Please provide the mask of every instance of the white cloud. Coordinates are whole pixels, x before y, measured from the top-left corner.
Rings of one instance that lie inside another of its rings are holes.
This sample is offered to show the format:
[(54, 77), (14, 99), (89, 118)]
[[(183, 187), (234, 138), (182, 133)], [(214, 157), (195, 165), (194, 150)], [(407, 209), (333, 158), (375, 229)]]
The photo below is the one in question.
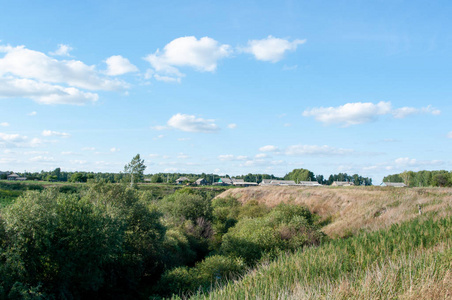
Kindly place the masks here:
[(38, 156), (28, 159), (32, 162), (53, 162), (56, 160), (52, 157), (42, 156)]
[(105, 77), (93, 66), (89, 66), (78, 60), (58, 60), (43, 53), (38, 51), (28, 49), (24, 46), (13, 47), (0, 45), (0, 53), (5, 53), (4, 57), (0, 57), (0, 97), (14, 97), (29, 98), (43, 104), (84, 104), (97, 101), (98, 95), (95, 93), (83, 91), (88, 90), (94, 91), (103, 90), (108, 91), (124, 89), (128, 87), (128, 83), (115, 79), (113, 80)]
[(32, 112), (27, 115), (29, 116), (33, 116), (37, 115), (37, 112), (35, 111)]
[[(0, 98), (9, 97), (14, 97), (29, 98), (41, 104), (63, 104), (82, 105), (95, 102), (98, 100), (98, 94), (89, 92), (85, 92), (73, 87), (64, 87), (59, 85), (49, 84), (31, 79), (17, 78), (10, 76), (0, 77)], [(32, 113), (30, 116), (37, 115)]]
[(115, 152), (119, 152), (121, 150), (119, 148), (113, 147), (110, 149), (110, 152), (115, 153)]
[(258, 153), (260, 154), (256, 154), (255, 157), (256, 158), (261, 159), (267, 157), (267, 154), (263, 153)]
[(176, 157), (180, 159), (185, 159), (189, 158), (189, 156), (183, 153), (181, 153)]
[(63, 44), (59, 44), (58, 47), (58, 49), (54, 52), (49, 52), (49, 54), (56, 56), (70, 56), (70, 54), (69, 52), (73, 50), (73, 48), (67, 45)]
[(94, 147), (86, 147), (82, 148), (82, 151), (94, 151), (97, 149)]
[(243, 155), (236, 156), (231, 154), (226, 154), (224, 155), (219, 155), (218, 158), (219, 160), (224, 161), (243, 161), (248, 159), (248, 157)]
[(396, 118), (402, 118), (417, 113), (429, 113), (437, 116), (441, 111), (430, 106), (418, 109), (419, 108), (406, 107), (395, 109), (393, 109), (390, 102), (382, 101), (376, 104), (368, 102), (366, 103), (359, 102), (353, 103), (348, 103), (344, 105), (336, 107), (322, 107), (305, 110), (302, 115), (306, 117), (313, 116), (316, 120), (326, 124), (339, 124), (345, 127), (375, 121), (379, 116), (392, 114)]
[(353, 153), (354, 151), (350, 149), (336, 148), (325, 145), (321, 146), (313, 145), (293, 145), (288, 147), (285, 151), (286, 156), (287, 155), (295, 155), (293, 156), (300, 155), (344, 155)]
[(7, 122), (2, 122), (1, 121), (0, 126), (5, 127), (7, 127), (11, 125)]
[(229, 124), (226, 126), (230, 129), (234, 129), (237, 128), (237, 124), (233, 123)]
[(40, 145), (42, 142), (41, 140), (37, 138), (33, 138), (31, 139), (26, 136), (25, 136), (18, 134), (12, 134), (0, 133), (0, 147), (8, 148), (12, 148), (33, 147)]
[(434, 115), (438, 115), (442, 112), (439, 110), (434, 108), (429, 105), (429, 106), (418, 109), (419, 108), (408, 107), (404, 107), (397, 109), (395, 109), (392, 113), (395, 119), (396, 118), (405, 118), (405, 117), (410, 115), (422, 113), (426, 113)]
[(158, 74), (154, 74), (154, 78), (158, 81), (160, 81), (168, 83), (175, 82), (179, 83), (181, 82), (181, 78), (180, 77), (176, 78), (177, 77), (163, 76)]
[(152, 126), (151, 129), (159, 131), (164, 130), (170, 129), (166, 126), (156, 125), (158, 126)]
[(406, 157), (401, 157), (403, 158), (398, 158), (394, 160), (395, 167), (402, 168), (412, 167), (412, 168), (425, 166), (440, 165), (444, 163), (443, 161), (439, 160), (419, 160)]
[(179, 138), (176, 140), (181, 141), (188, 141), (192, 139), (190, 138)]
[(183, 114), (178, 113), (170, 118), (166, 124), (171, 128), (187, 132), (203, 132), (207, 133), (214, 132), (219, 130), (218, 126), (215, 124), (213, 119), (209, 119), (197, 118), (196, 116)]
[(174, 39), (164, 47), (163, 51), (157, 50), (154, 54), (150, 54), (144, 59), (151, 64), (153, 70), (159, 75), (155, 79), (166, 81), (173, 81), (179, 79), (185, 75), (177, 68), (184, 67), (191, 67), (198, 71), (205, 72), (212, 72), (216, 70), (218, 61), (223, 58), (228, 57), (231, 53), (231, 46), (224, 44), (220, 44), (214, 39), (207, 37), (203, 37), (199, 39), (193, 36), (187, 36)]
[(64, 155), (80, 155), (78, 153), (71, 151), (62, 151), (61, 154)]
[(130, 63), (130, 61), (126, 58), (125, 58), (120, 55), (115, 55), (106, 59), (107, 68), (106, 73), (108, 75), (113, 76), (125, 74), (131, 72), (137, 72), (138, 68), (134, 65)]
[(161, 156), (158, 154), (149, 154), (148, 156), (152, 158), (155, 158)]
[(450, 131), (447, 135), (447, 137), (452, 139), (452, 131)]
[(278, 147), (277, 147), (273, 145), (267, 145), (262, 147), (261, 148), (260, 146), (259, 151), (264, 152), (275, 152), (279, 150)]
[(224, 161), (229, 161), (234, 159), (234, 155), (230, 154), (226, 154), (224, 155), (220, 155), (219, 154), (218, 159)]
[(382, 101), (376, 104), (370, 103), (363, 103), (359, 102), (355, 103), (350, 103), (337, 107), (326, 107), (314, 108), (310, 110), (305, 110), (302, 115), (306, 117), (312, 116), (319, 121), (328, 124), (342, 124), (343, 126), (347, 126), (365, 123), (373, 121), (380, 115), (390, 114), (391, 110), (391, 103)]
[(69, 134), (64, 132), (60, 132), (48, 130), (44, 130), (42, 133), (43, 136), (53, 136), (64, 137), (68, 137), (71, 135)]
[(79, 165), (83, 165), (87, 164), (87, 161), (85, 160), (70, 160), (70, 163)]
[(248, 46), (241, 50), (245, 51), (244, 52), (252, 54), (257, 60), (266, 61), (270, 62), (275, 63), (283, 59), (284, 55), (287, 51), (295, 51), (297, 48), (297, 46), (306, 42), (306, 40), (301, 40), (297, 39), (291, 42), (286, 39), (277, 38), (270, 35), (267, 38), (259, 40), (252, 40), (248, 41)]

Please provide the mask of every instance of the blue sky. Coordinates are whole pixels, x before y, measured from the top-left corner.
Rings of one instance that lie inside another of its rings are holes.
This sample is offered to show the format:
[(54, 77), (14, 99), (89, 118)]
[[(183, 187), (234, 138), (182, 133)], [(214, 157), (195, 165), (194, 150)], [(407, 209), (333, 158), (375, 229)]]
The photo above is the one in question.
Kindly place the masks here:
[(371, 177), (377, 185), (385, 175), (411, 170), (451, 169), (452, 121), (452, 55), (452, 4), (448, 1), (229, 1), (225, 3), (217, 1), (3, 1), (0, 17), (0, 170), (27, 171), (52, 170), (58, 166), (67, 171), (89, 171), (118, 172), (139, 152), (148, 167), (146, 173), (181, 172), (229, 174), (266, 173), (282, 176), (295, 168), (306, 168), (317, 174), (327, 175), (343, 172)]

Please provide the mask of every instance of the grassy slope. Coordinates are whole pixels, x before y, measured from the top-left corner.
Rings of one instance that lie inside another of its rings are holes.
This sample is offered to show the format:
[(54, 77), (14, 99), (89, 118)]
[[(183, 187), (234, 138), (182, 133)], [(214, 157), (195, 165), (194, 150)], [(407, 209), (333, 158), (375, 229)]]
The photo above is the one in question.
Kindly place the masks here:
[(381, 230), (368, 233), (363, 233), (351, 238), (333, 240), (317, 248), (310, 248), (282, 256), (274, 262), (262, 265), (244, 276), (241, 280), (233, 282), (206, 295), (197, 295), (193, 299), (450, 299), (452, 295), (452, 217), (436, 221), (430, 216), (424, 216), (392, 227), (388, 230)]
[[(193, 299), (452, 299), (452, 189), (427, 188), (413, 189), (396, 189), (375, 187), (331, 188), (267, 187), (226, 191), (218, 197), (234, 196), (244, 203), (252, 198), (271, 206), (288, 201), (305, 205), (326, 219), (331, 217), (331, 223), (323, 228), (327, 234), (339, 237), (354, 233), (354, 236), (346, 239), (335, 239), (317, 248), (302, 249), (295, 253), (282, 256), (275, 261), (259, 266), (238, 280), (213, 290), (210, 294), (195, 295)], [(423, 214), (419, 217), (418, 204), (422, 207)]]
[(361, 230), (374, 230), (417, 217), (419, 214), (418, 205), (422, 206), (422, 213), (436, 212), (438, 218), (452, 215), (452, 188), (398, 188), (376, 187), (268, 187), (249, 187), (249, 188), (229, 190), (216, 197), (223, 197), (232, 196), (243, 202), (254, 199), (271, 207), (281, 202), (290, 202), (306, 206), (312, 211), (318, 214), (325, 220), (330, 220), (329, 224), (323, 228), (324, 232), (332, 237), (340, 237), (355, 233)]

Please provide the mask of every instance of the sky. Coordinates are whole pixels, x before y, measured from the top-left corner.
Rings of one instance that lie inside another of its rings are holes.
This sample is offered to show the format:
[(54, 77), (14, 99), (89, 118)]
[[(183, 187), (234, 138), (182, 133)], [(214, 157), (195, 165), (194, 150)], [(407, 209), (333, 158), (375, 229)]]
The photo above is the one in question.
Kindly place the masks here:
[(384, 176), (408, 170), (451, 170), (452, 120), (452, 2), (444, 1), (134, 1), (2, 1), (0, 13), (0, 171), (50, 171), (58, 167), (65, 171), (121, 172), (137, 152), (145, 161), (147, 174), (164, 172), (229, 174), (267, 173), (282, 176), (296, 168), (304, 168), (325, 176), (342, 172), (369, 177), (378, 185)]

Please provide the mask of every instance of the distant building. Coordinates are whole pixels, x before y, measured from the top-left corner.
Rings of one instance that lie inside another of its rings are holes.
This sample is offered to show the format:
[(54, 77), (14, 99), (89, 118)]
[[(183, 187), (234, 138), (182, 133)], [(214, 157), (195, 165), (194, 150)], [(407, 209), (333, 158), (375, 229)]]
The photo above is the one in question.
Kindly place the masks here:
[(354, 186), (354, 183), (353, 182), (345, 181), (335, 181), (330, 185), (335, 186)]
[(220, 178), (218, 182), (218, 185), (232, 185), (233, 183), (233, 181), (229, 178)]
[(14, 181), (25, 181), (26, 179), (25, 177), (21, 177), (15, 173), (14, 172), (8, 175), (7, 176), (7, 180)]
[(292, 180), (283, 180), (267, 179), (263, 179), (261, 183), (259, 184), (262, 186), (296, 186), (297, 184)]
[(299, 181), (297, 185), (306, 186), (323, 186), (320, 184), (316, 181)]
[(393, 187), (407, 187), (407, 185), (402, 182), (384, 182), (382, 183), (384, 186)]
[(200, 178), (196, 180), (195, 183), (197, 185), (207, 185), (207, 182), (204, 178)]
[(189, 181), (189, 179), (185, 177), (181, 177), (176, 180), (176, 184), (182, 184), (187, 181)]
[(258, 186), (258, 183), (254, 182), (248, 182), (241, 181), (237, 182), (234, 182), (233, 185), (236, 186), (246, 187), (253, 186)]

